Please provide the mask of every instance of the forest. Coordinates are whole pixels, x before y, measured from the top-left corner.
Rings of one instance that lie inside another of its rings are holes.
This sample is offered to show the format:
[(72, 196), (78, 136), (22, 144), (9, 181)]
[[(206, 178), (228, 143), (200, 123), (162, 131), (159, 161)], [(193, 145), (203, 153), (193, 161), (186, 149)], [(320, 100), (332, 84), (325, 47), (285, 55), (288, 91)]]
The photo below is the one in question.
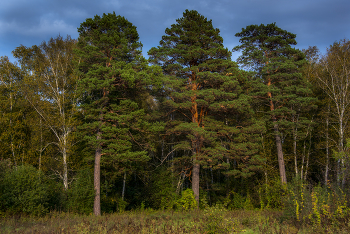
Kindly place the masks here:
[[(136, 210), (181, 210), (186, 211), (218, 207), (227, 210), (283, 210), (285, 216), (297, 222), (316, 223), (349, 221), (350, 137), (350, 40), (341, 39), (328, 46), (326, 54), (321, 54), (316, 46), (301, 50), (294, 48), (297, 43), (296, 35), (280, 28), (275, 23), (248, 26), (235, 34), (241, 43), (232, 48), (225, 48), (218, 28), (214, 28), (211, 20), (193, 10), (186, 10), (181, 18), (167, 28), (158, 45), (149, 50), (147, 60), (142, 54), (142, 45), (136, 27), (122, 16), (111, 13), (86, 19), (78, 28), (79, 38), (57, 36), (30, 47), (20, 45), (11, 52), (18, 62), (10, 62), (7, 56), (0, 57), (0, 211), (2, 217), (18, 214), (40, 216), (55, 211), (99, 215)], [(232, 61), (232, 52), (242, 52), (237, 61)]]

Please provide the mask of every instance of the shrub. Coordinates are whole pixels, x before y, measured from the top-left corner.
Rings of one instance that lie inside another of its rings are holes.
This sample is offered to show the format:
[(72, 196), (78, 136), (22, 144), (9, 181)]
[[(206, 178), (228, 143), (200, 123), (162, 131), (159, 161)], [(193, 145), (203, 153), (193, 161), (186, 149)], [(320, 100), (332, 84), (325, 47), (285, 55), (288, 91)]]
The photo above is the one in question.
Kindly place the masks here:
[(78, 172), (76, 180), (73, 182), (71, 187), (68, 192), (68, 207), (69, 211), (71, 211), (83, 214), (87, 214), (92, 213), (93, 209), (94, 197), (94, 192), (93, 173), (91, 169), (87, 168), (83, 168)]
[(284, 202), (283, 204), (285, 193), (285, 188), (281, 183), (279, 179), (275, 179), (275, 180), (270, 181), (270, 183), (260, 185), (258, 189), (260, 200), (260, 208), (263, 209), (265, 208), (270, 209), (279, 209), (283, 208)]
[(285, 197), (284, 198), (284, 214), (288, 219), (293, 218), (291, 219), (296, 219), (297, 221), (304, 220), (304, 219), (311, 211), (311, 194), (306, 184), (305, 184), (299, 179), (295, 179), (288, 183), (288, 185), (287, 192)]
[(159, 170), (159, 172), (157, 172), (157, 176), (153, 178), (153, 181), (149, 195), (149, 199), (143, 199), (150, 204), (152, 208), (159, 209), (172, 209), (174, 206), (179, 196), (176, 194), (175, 189), (173, 186), (172, 179), (173, 179), (171, 171), (165, 170)]
[(34, 215), (41, 215), (47, 213), (49, 204), (48, 203), (49, 199), (47, 179), (43, 173), (39, 171), (31, 165), (22, 165), (24, 166), (19, 166), (8, 171), (3, 177), (1, 185), (1, 189), (3, 192), (0, 199), (7, 212), (14, 213), (20, 213)]
[(49, 211), (54, 211), (52, 210), (59, 211), (64, 211), (66, 208), (66, 203), (67, 195), (63, 185), (62, 180), (58, 180), (58, 181), (51, 179), (47, 179), (46, 183), (47, 187), (48, 196), (49, 200), (48, 201), (48, 205)]
[(196, 202), (194, 194), (192, 189), (187, 189), (182, 192), (182, 196), (177, 202), (178, 208), (179, 208), (186, 211), (191, 210), (197, 208), (197, 202)]
[(329, 186), (325, 187), (319, 185), (312, 188), (308, 186), (298, 179), (288, 185), (287, 195), (285, 198), (285, 203), (284, 216), (289, 219), (291, 218), (301, 223), (310, 223), (317, 226), (327, 223), (339, 224), (340, 222), (347, 223), (350, 216), (350, 210), (347, 203), (347, 197), (340, 188), (333, 189)]
[(204, 210), (204, 214), (206, 218), (206, 222), (205, 223), (206, 233), (231, 233), (235, 231), (234, 228), (235, 226), (232, 220), (225, 218), (225, 213), (226, 215), (227, 211), (222, 205), (214, 205), (216, 206), (209, 207)]

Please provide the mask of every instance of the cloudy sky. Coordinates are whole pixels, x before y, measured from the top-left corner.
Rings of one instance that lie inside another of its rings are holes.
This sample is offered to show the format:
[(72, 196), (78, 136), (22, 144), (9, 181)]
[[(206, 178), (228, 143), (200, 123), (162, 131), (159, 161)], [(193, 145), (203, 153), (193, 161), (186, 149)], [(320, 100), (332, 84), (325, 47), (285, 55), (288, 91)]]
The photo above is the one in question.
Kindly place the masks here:
[[(182, 13), (187, 9), (196, 10), (207, 18), (212, 20), (214, 27), (219, 28), (224, 39), (224, 45), (230, 50), (235, 46), (239, 44), (238, 39), (234, 35), (247, 25), (256, 24), (267, 24), (275, 22), (278, 27), (293, 33), (297, 34), (297, 48), (302, 49), (315, 45), (324, 53), (329, 45), (341, 39), (350, 38), (350, 0), (344, 0), (206, 0), (94, 0), (0, 0), (0, 56), (7, 56), (14, 62), (11, 52), (19, 45), (29, 46), (38, 45), (43, 41), (59, 35), (64, 36), (69, 35), (73, 38), (78, 38), (77, 27), (88, 18), (115, 11), (117, 15), (124, 16), (137, 27), (143, 47), (143, 54), (147, 56), (147, 52), (151, 47), (158, 46), (165, 29), (175, 23), (177, 18), (182, 17)], [(232, 58), (234, 59), (239, 55), (236, 51)]]

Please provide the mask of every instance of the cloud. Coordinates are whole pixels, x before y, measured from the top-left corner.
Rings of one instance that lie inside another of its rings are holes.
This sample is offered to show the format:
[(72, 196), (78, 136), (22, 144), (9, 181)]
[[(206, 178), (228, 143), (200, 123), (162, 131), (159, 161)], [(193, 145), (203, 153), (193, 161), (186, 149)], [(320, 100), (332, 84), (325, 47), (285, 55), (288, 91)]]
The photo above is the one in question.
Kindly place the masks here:
[(42, 17), (38, 23), (38, 24), (28, 26), (19, 24), (16, 22), (0, 22), (0, 29), (2, 34), (6, 34), (21, 35), (25, 37), (35, 37), (39, 35), (44, 36), (51, 35), (53, 36), (63, 32), (66, 34), (76, 34), (76, 27), (68, 24), (62, 20), (56, 19), (49, 19), (52, 17)]
[(214, 26), (220, 29), (226, 47), (231, 49), (238, 44), (238, 39), (234, 35), (243, 28), (251, 24), (267, 24), (275, 22), (281, 28), (296, 34), (299, 48), (306, 48), (310, 45), (317, 45), (322, 50), (337, 40), (350, 37), (350, 32), (348, 24), (350, 17), (348, 11), (350, 4), (349, 0), (297, 0), (293, 1), (287, 0), (181, 0), (174, 1), (154, 0), (67, 0), (13, 0), (0, 2), (0, 55), (10, 55), (11, 51), (20, 44), (31, 46), (58, 35), (59, 33), (63, 36), (70, 34), (74, 39), (78, 37), (77, 29), (82, 22), (97, 15), (115, 12), (125, 17), (137, 27), (141, 41), (144, 45), (143, 54), (147, 53), (150, 48), (158, 45), (166, 28), (174, 24), (176, 19), (181, 17), (185, 9), (196, 10), (212, 21)]

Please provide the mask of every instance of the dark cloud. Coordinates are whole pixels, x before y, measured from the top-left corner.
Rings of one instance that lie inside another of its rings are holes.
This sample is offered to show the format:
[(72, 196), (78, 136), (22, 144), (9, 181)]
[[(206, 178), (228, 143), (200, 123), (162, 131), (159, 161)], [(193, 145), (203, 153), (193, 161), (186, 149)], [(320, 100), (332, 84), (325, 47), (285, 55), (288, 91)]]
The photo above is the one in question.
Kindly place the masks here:
[[(231, 49), (238, 44), (238, 39), (234, 35), (247, 25), (254, 24), (267, 24), (275, 22), (281, 28), (291, 32), (297, 34), (298, 48), (306, 48), (313, 45), (318, 46), (322, 52), (335, 41), (345, 38), (350, 38), (350, 32), (349, 28), (350, 16), (348, 12), (350, 5), (349, 0), (297, 0), (293, 1), (287, 0), (187, 0), (170, 1), (160, 0), (103, 0), (99, 1), (93, 0), (13, 0), (0, 2), (0, 56), (6, 55), (11, 58), (11, 51), (21, 44), (28, 46), (32, 46), (59, 34), (63, 36), (70, 35), (74, 38), (78, 38), (77, 27), (88, 18), (105, 13), (110, 13), (114, 11), (118, 14), (124, 16), (137, 27), (143, 46), (144, 56), (150, 48), (158, 45), (166, 27), (170, 27), (181, 16), (185, 9), (196, 10), (212, 21), (214, 26), (220, 29), (226, 47)], [(239, 56), (235, 54), (233, 58)]]

